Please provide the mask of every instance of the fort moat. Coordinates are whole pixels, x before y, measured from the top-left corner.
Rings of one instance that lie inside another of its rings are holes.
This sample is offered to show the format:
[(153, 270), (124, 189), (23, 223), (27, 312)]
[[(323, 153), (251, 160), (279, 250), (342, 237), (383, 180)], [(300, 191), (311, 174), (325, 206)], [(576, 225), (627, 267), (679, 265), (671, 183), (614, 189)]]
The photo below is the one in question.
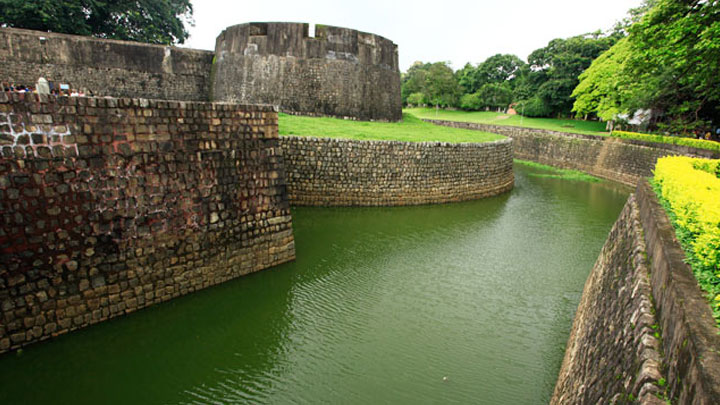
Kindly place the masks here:
[(547, 403), (555, 385), (569, 330), (586, 278), (630, 191), (611, 182), (591, 183), (537, 176), (544, 171), (515, 165), (515, 190), (497, 197), (454, 204), (383, 208), (294, 208), (292, 213), (297, 255), (296, 261), (218, 285), (121, 317), (0, 357), (0, 381), (5, 381), (0, 392), (0, 403), (371, 403), (436, 402), (485, 403)]

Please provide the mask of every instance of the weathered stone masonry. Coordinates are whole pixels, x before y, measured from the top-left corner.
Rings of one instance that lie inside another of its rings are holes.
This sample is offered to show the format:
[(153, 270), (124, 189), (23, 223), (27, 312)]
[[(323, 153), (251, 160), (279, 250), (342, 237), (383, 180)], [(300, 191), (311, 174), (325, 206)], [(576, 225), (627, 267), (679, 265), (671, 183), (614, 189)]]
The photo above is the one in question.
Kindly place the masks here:
[(572, 134), (546, 130), (506, 126), (444, 121), (425, 120), (439, 125), (478, 130), (504, 135), (514, 139), (514, 156), (519, 159), (529, 160), (562, 168), (580, 170), (596, 176), (634, 186), (643, 178), (652, 176), (652, 171), (658, 158), (670, 155), (679, 155), (708, 158), (720, 158), (720, 153), (689, 147), (599, 136)]
[(514, 177), (512, 169), (512, 141), (508, 139), (479, 144), (421, 143), (390, 141), (358, 141), (337, 139), (289, 136), (282, 136), (280, 140), (286, 164), (289, 197), (292, 205), (339, 206), (384, 206), (455, 202), (492, 196), (511, 190), (514, 184)]
[(346, 117), (363, 120), (397, 121), (401, 119), (400, 78), (397, 47), (392, 41), (376, 35), (338, 27), (318, 25), (314, 37), (309, 37), (308, 24), (292, 23), (250, 23), (230, 27), (221, 33), (216, 42), (216, 62), (213, 67), (213, 99), (218, 100), (279, 105), (282, 111), (310, 115), (324, 115)]
[(581, 301), (575, 316), (564, 359), (551, 403), (556, 404), (598, 404), (631, 403), (633, 397), (641, 403), (663, 403), (656, 395), (664, 390), (657, 385), (661, 377), (661, 342), (654, 335), (657, 324), (654, 313), (649, 282), (649, 274), (644, 254), (645, 248), (637, 205), (635, 198), (631, 196), (611, 231), (595, 265), (586, 282)]
[(277, 113), (269, 107), (130, 99), (74, 98), (0, 93), (0, 346), (1, 353), (246, 274), (294, 259), (294, 248), (291, 220), (277, 133)]
[(364, 120), (399, 121), (401, 116), (400, 78), (397, 47), (392, 41), (376, 35), (343, 28), (318, 25), (314, 37), (309, 37), (308, 24), (288, 23), (253, 23), (232, 26), (221, 33), (217, 40), (215, 52), (86, 37), (7, 28), (0, 28), (0, 81), (33, 86), (41, 76), (57, 84), (66, 83), (78, 90), (87, 89), (96, 96), (139, 97), (170, 100), (215, 101), (278, 105), (282, 111), (307, 115), (328, 115)]
[[(685, 256), (676, 239), (668, 218), (647, 182), (643, 181), (638, 186), (612, 230), (586, 285), (574, 322), (560, 374), (551, 403), (557, 404), (624, 403), (636, 401), (647, 404), (665, 404), (658, 396), (666, 397), (677, 404), (720, 404), (720, 339), (709, 307), (688, 265), (684, 263)], [(661, 378), (665, 379), (665, 386), (659, 384)]]
[(138, 97), (158, 99), (208, 101), (210, 93), (210, 74), (214, 52), (122, 41), (104, 40), (88, 37), (6, 28), (0, 28), (0, 81), (7, 81), (12, 84), (34, 85), (40, 76), (59, 84), (66, 83), (78, 90), (85, 89), (91, 91), (95, 96)]

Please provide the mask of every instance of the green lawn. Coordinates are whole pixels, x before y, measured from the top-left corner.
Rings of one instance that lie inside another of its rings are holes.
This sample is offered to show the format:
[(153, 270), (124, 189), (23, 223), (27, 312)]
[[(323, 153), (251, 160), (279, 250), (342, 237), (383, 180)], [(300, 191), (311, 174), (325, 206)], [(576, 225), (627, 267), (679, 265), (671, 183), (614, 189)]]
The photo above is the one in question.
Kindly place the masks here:
[(279, 113), (279, 135), (288, 135), (339, 138), (359, 140), (388, 140), (417, 142), (479, 143), (493, 141), (506, 138), (500, 135), (485, 132), (452, 128), (433, 125), (408, 114), (403, 114), (403, 121), (395, 123), (356, 121), (333, 118), (324, 118), (296, 116)]
[(493, 112), (475, 111), (471, 112), (463, 111), (441, 110), (437, 111), (433, 108), (409, 108), (403, 110), (404, 113), (411, 114), (419, 118), (464, 122), (468, 122), (497, 125), (515, 126), (550, 130), (571, 133), (595, 135), (610, 135), (605, 130), (605, 123), (594, 121), (587, 121), (566, 119), (534, 118), (523, 117), (519, 115), (509, 115)]

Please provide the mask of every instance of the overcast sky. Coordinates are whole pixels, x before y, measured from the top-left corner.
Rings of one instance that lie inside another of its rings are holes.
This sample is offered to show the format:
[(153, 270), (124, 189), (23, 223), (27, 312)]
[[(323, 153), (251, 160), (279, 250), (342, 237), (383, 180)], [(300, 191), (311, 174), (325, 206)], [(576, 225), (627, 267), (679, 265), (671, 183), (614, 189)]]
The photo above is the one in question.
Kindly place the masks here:
[(467, 62), (475, 64), (497, 53), (515, 54), (525, 60), (533, 50), (543, 47), (552, 39), (608, 29), (627, 15), (628, 10), (639, 5), (642, 0), (511, 0), (501, 1), (479, 0), (414, 0), (410, 1), (378, 0), (261, 0), (249, 1), (227, 0), (193, 0), (195, 26), (190, 28), (190, 37), (183, 46), (214, 51), (215, 39), (225, 27), (246, 22), (285, 21), (340, 26), (381, 35), (395, 42), (399, 46), (400, 68), (403, 72), (415, 61), (431, 62), (449, 61), (454, 69), (461, 68)]

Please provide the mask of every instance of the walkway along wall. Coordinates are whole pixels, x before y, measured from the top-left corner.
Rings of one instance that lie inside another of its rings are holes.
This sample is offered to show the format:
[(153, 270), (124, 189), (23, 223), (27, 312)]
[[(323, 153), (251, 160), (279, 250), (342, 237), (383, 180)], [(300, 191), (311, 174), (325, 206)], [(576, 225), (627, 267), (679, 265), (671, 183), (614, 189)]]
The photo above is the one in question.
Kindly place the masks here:
[[(629, 200), (614, 227), (586, 284), (574, 322), (560, 374), (551, 403), (564, 404), (632, 402), (635, 398), (641, 403), (664, 404), (657, 396), (666, 397), (677, 404), (720, 404), (720, 337), (709, 307), (688, 265), (684, 263), (685, 256), (676, 239), (668, 218), (647, 182), (643, 180)], [(666, 384), (659, 384), (661, 377)]]
[(6, 28), (0, 28), (0, 82), (7, 82), (11, 84), (34, 85), (41, 76), (58, 84), (65, 83), (78, 90), (85, 89), (91, 91), (95, 96), (138, 97), (158, 99), (208, 101), (210, 93), (210, 74), (214, 52), (124, 41), (98, 39), (90, 37)]
[(54, 97), (0, 92), (0, 353), (139, 309), (258, 270), (294, 259), (294, 244), (282, 162), (277, 135), (277, 113), (270, 107), (130, 99)]
[(720, 153), (689, 147), (599, 136), (572, 134), (546, 130), (484, 124), (429, 120), (424, 120), (438, 125), (477, 130), (506, 135), (514, 140), (514, 157), (562, 168), (579, 170), (603, 178), (635, 186), (640, 179), (651, 176), (657, 159), (664, 156), (675, 155), (720, 159)]
[(292, 205), (329, 206), (388, 206), (454, 202), (493, 196), (511, 190), (514, 184), (514, 177), (512, 169), (512, 141), (507, 139), (481, 144), (421, 143), (390, 141), (362, 141), (292, 136), (282, 136), (280, 142), (286, 164), (289, 198)]

